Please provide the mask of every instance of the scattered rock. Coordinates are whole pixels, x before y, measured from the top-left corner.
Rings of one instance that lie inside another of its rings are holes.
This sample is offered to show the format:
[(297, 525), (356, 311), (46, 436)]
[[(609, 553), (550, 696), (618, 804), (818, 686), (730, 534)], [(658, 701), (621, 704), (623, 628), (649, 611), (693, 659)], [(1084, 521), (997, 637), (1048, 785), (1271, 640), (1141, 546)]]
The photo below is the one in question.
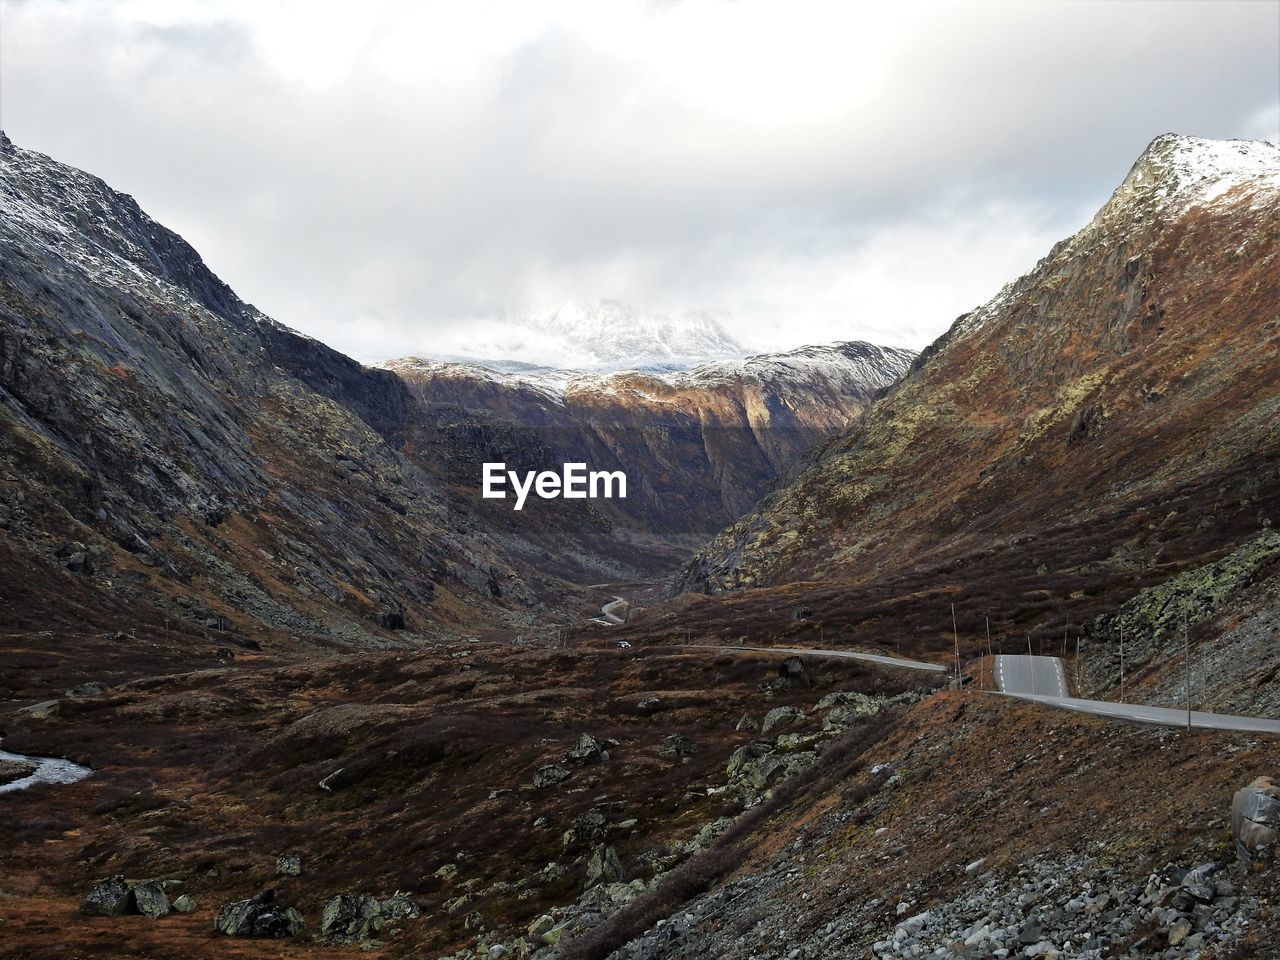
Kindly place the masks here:
[(441, 866), (433, 873), (434, 877), (447, 882), (455, 878), (458, 872), (457, 864), (449, 863)]
[(597, 844), (603, 840), (607, 834), (607, 821), (605, 817), (599, 810), (592, 808), (577, 817), (563, 836), (563, 846), (567, 849), (573, 846)]
[(137, 912), (145, 916), (157, 919), (168, 915), (171, 909), (169, 900), (163, 885), (159, 881), (147, 880), (133, 885), (132, 889)]
[(766, 740), (755, 740), (736, 749), (731, 755), (726, 767), (726, 775), (731, 780), (740, 779), (748, 773), (758, 760), (772, 753), (775, 745)]
[(594, 850), (587, 868), (586, 889), (597, 886), (623, 882), (624, 878), (622, 866), (615, 849), (611, 846), (601, 845)]
[(666, 708), (664, 702), (661, 698), (654, 696), (643, 698), (636, 704), (636, 712), (643, 716), (647, 716), (652, 715)]
[(283, 908), (274, 903), (274, 891), (266, 890), (250, 898), (223, 904), (213, 922), (214, 931), (230, 936), (251, 937), (292, 937), (300, 935), (305, 928), (301, 914), (293, 907)]
[(117, 875), (107, 879), (98, 881), (83, 899), (80, 908), (82, 913), (89, 915), (117, 917), (132, 912), (134, 905), (134, 894), (122, 875)]
[(785, 659), (778, 667), (778, 673), (784, 686), (808, 689), (812, 687), (812, 682), (801, 658), (796, 655)]
[(48, 719), (57, 714), (60, 706), (60, 700), (55, 699), (39, 702), (20, 708), (17, 712), (33, 719)]
[(178, 913), (187, 914), (193, 912), (197, 909), (197, 904), (188, 894), (182, 894), (173, 900), (171, 905), (173, 910)]
[(566, 752), (566, 760), (571, 763), (584, 766), (600, 762), (604, 756), (603, 748), (597, 739), (590, 734), (584, 733), (579, 738), (575, 746)]
[(86, 682), (77, 685), (65, 691), (65, 696), (74, 698), (97, 696), (103, 694), (107, 689), (106, 685), (100, 682)]
[(1237, 858), (1245, 863), (1250, 863), (1260, 847), (1274, 843), (1280, 838), (1280, 789), (1270, 777), (1259, 777), (1234, 794), (1231, 810), (1231, 822)]
[(384, 928), (386, 919), (376, 898), (363, 894), (341, 894), (330, 899), (323, 909), (320, 927), (320, 935), (327, 943), (334, 944), (350, 943), (369, 939)]
[(280, 876), (298, 877), (303, 873), (302, 858), (296, 855), (282, 855), (277, 857), (276, 864), (276, 874)]
[(561, 765), (552, 763), (540, 766), (535, 771), (532, 784), (537, 788), (544, 788), (556, 785), (567, 779), (571, 772)]
[(678, 759), (693, 755), (697, 750), (696, 744), (689, 738), (681, 734), (672, 734), (665, 737), (662, 745), (658, 751), (659, 756), (670, 759)]
[(450, 914), (455, 914), (460, 912), (471, 904), (475, 898), (469, 893), (464, 893), (459, 896), (446, 901), (443, 905), (444, 910)]
[(390, 897), (382, 901), (380, 905), (383, 916), (389, 920), (400, 920), (417, 919), (421, 914), (421, 910), (417, 903), (407, 894), (398, 891)]
[(778, 726), (788, 725), (804, 718), (804, 712), (795, 706), (783, 706), (771, 709), (766, 714), (761, 725), (760, 732), (765, 735)]

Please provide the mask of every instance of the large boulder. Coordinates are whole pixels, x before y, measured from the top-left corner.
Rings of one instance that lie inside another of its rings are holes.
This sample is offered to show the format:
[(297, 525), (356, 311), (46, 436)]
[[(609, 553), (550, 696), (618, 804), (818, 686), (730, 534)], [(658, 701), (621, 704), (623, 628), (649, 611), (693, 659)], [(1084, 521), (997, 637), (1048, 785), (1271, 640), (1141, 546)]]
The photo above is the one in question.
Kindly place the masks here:
[(593, 852), (587, 868), (586, 888), (623, 882), (624, 878), (623, 870), (615, 849), (611, 846), (599, 846)]
[(1237, 856), (1243, 862), (1250, 863), (1260, 847), (1274, 843), (1280, 838), (1280, 789), (1270, 777), (1259, 777), (1247, 786), (1236, 792), (1233, 798), (1231, 812), (1232, 827)]
[(560, 764), (546, 764), (537, 768), (534, 773), (533, 784), (536, 788), (544, 788), (556, 785), (570, 776), (570, 771)]
[(802, 710), (794, 706), (781, 706), (769, 710), (765, 715), (759, 731), (763, 734), (767, 734), (777, 727), (791, 724), (803, 719), (805, 715)]
[(383, 917), (388, 920), (400, 920), (417, 919), (421, 914), (421, 910), (417, 903), (407, 894), (398, 891), (390, 897), (382, 901), (380, 906)]
[(89, 915), (117, 917), (132, 912), (134, 908), (134, 893), (123, 877), (118, 875), (97, 882), (83, 899), (80, 908), (82, 913)]
[(579, 738), (575, 746), (566, 753), (566, 760), (571, 763), (584, 766), (600, 762), (604, 756), (604, 751), (599, 741), (589, 733), (583, 733)]
[(154, 880), (148, 880), (134, 884), (132, 888), (137, 912), (145, 916), (157, 919), (168, 915), (171, 910), (170, 902), (162, 883)]
[(772, 753), (775, 748), (773, 743), (765, 740), (755, 740), (736, 749), (731, 755), (726, 766), (726, 776), (731, 780), (741, 779), (746, 776), (760, 759)]
[(223, 904), (213, 922), (214, 931), (230, 936), (253, 937), (291, 937), (299, 935), (305, 927), (301, 914), (293, 907), (283, 908), (274, 902), (274, 891), (267, 890), (250, 898)]
[(778, 667), (778, 673), (784, 687), (809, 689), (813, 684), (802, 659), (798, 656), (792, 656), (785, 659)]
[(329, 943), (347, 943), (370, 939), (385, 926), (386, 920), (381, 905), (376, 898), (363, 894), (341, 894), (330, 899), (323, 909), (320, 927), (320, 935)]

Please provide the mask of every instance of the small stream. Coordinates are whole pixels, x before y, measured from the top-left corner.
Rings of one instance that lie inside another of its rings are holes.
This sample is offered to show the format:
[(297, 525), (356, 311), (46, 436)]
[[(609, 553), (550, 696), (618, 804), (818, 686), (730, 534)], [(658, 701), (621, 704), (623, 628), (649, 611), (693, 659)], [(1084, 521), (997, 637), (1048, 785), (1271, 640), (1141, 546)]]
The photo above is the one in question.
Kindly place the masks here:
[(0, 793), (19, 791), (40, 783), (63, 784), (73, 783), (92, 775), (92, 769), (61, 758), (34, 757), (13, 753), (0, 749), (0, 760), (37, 764), (36, 769), (29, 775), (7, 783), (0, 784)]

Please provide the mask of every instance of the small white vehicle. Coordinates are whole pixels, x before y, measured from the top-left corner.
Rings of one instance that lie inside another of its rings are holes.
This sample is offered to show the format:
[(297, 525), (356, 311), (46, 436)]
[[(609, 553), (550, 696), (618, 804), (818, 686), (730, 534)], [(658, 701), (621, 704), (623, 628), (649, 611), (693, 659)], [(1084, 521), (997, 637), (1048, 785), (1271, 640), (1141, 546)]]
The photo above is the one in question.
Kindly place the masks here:
[(630, 649), (632, 645), (627, 641), (623, 640), (618, 642), (617, 645), (618, 649)]

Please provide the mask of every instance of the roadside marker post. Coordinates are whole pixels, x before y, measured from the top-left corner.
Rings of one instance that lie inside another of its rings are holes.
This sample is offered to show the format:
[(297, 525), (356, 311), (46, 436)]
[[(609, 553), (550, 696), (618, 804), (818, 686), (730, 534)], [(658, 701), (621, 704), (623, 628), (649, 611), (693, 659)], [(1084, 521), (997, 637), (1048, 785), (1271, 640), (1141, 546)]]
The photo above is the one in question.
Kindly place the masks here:
[(1186, 679), (1187, 729), (1190, 733), (1192, 724), (1191, 717), (1192, 712), (1191, 697), (1191, 670), (1189, 644), (1189, 637), (1186, 612), (1184, 609), (1183, 623), (1184, 631), (1184, 655)]
[(953, 622), (953, 630), (955, 649), (955, 668), (957, 689), (962, 691), (963, 687), (961, 680), (960, 657), (958, 639), (958, 629), (954, 602), (951, 605), (951, 611)]

